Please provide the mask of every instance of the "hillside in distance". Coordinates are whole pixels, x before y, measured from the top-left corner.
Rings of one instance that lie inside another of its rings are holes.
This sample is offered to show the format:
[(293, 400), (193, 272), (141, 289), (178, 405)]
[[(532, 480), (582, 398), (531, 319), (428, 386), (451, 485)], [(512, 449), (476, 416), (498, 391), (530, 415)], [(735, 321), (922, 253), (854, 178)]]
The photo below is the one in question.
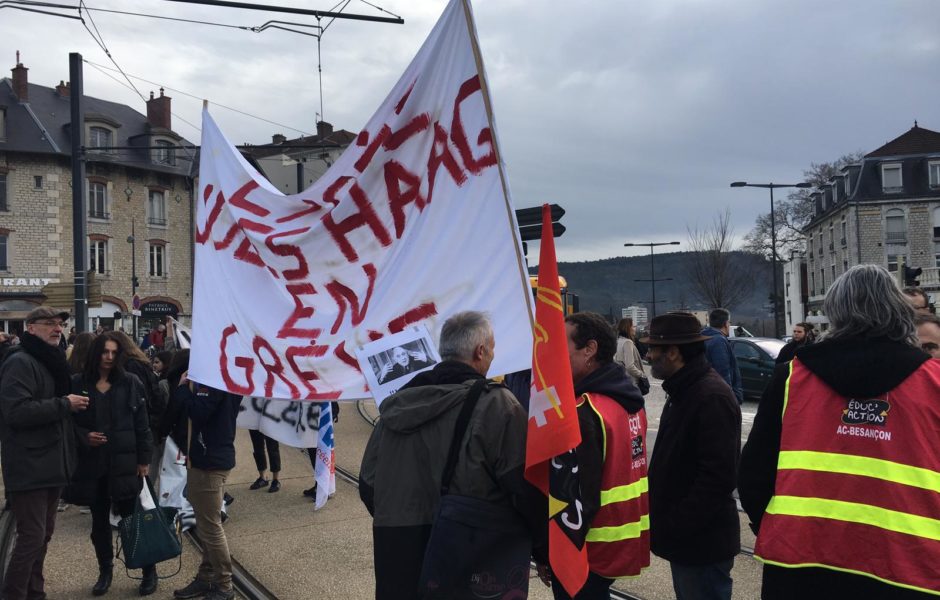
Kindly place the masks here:
[[(650, 279), (650, 257), (646, 256), (620, 257), (591, 261), (558, 263), (559, 274), (567, 280), (569, 291), (580, 297), (580, 310), (598, 312), (615, 320), (620, 318), (621, 309), (633, 305), (651, 308), (651, 286), (649, 282), (639, 282), (635, 279)], [(697, 294), (687, 275), (692, 254), (687, 252), (656, 253), (655, 260), (656, 279), (672, 278), (672, 281), (656, 281), (657, 314), (672, 310), (707, 310), (711, 308)], [(762, 257), (749, 253), (738, 251), (731, 253), (735, 269), (746, 269), (753, 273), (751, 291), (737, 306), (728, 307), (732, 312), (732, 320), (736, 323), (749, 322), (769, 317), (768, 307), (772, 290), (769, 264)], [(537, 268), (532, 267), (531, 274), (537, 274)]]

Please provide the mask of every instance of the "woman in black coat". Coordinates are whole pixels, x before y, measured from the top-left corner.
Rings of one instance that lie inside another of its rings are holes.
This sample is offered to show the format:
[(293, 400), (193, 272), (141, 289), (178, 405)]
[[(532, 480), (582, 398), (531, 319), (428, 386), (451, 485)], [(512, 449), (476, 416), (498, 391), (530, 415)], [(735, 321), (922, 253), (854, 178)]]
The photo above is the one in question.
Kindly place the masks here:
[[(89, 398), (88, 410), (74, 416), (74, 425), (80, 445), (78, 466), (69, 489), (70, 499), (73, 503), (90, 506), (92, 518), (91, 538), (99, 564), (99, 578), (92, 590), (93, 595), (104, 595), (111, 585), (113, 557), (111, 525), (109, 519), (112, 505), (121, 517), (132, 515), (142, 484), (142, 478), (148, 475), (152, 449), (152, 441), (143, 386), (138, 378), (125, 372), (122, 366), (121, 345), (116, 333), (107, 332), (96, 338), (89, 353), (83, 373), (72, 378), (73, 391)], [(154, 565), (144, 568), (139, 594), (148, 595), (155, 591), (158, 582)]]

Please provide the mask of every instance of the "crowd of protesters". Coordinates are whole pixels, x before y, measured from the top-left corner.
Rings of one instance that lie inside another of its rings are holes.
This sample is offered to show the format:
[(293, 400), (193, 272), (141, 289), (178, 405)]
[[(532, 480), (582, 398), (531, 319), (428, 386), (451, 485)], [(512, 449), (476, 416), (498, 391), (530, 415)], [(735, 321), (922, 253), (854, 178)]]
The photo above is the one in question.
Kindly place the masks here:
[[(918, 524), (940, 520), (940, 459), (932, 449), (940, 423), (940, 324), (920, 290), (900, 290), (886, 269), (862, 264), (834, 281), (823, 306), (831, 327), (820, 335), (810, 322), (796, 324), (761, 400), (747, 443), (741, 448), (741, 380), (730, 344), (730, 314), (722, 308), (711, 311), (706, 328), (691, 313), (675, 312), (655, 317), (642, 337), (628, 318), (613, 326), (596, 313), (574, 313), (564, 320), (581, 442), (570, 454), (556, 457), (551, 478), (559, 497), (548, 498), (524, 477), (530, 374), (506, 379), (524, 394), (524, 407), (508, 386), (485, 378), (497, 350), (489, 316), (472, 310), (453, 315), (443, 324), (439, 346), (442, 362), (418, 374), (384, 402), (361, 463), (359, 495), (372, 517), (376, 599), (461, 598), (497, 593), (526, 597), (530, 558), (557, 600), (609, 598), (614, 580), (641, 575), (653, 554), (668, 562), (677, 600), (731, 599), (733, 564), (742, 547), (735, 490), (757, 536), (755, 556), (764, 563), (761, 598), (925, 598), (940, 592), (938, 539)], [(114, 578), (111, 517), (132, 514), (145, 477), (156, 477), (168, 436), (188, 455), (187, 492), (205, 552), (195, 578), (173, 594), (177, 598), (233, 599), (232, 564), (219, 508), (225, 501), (225, 483), (235, 464), (235, 425), (242, 397), (188, 380), (189, 350), (175, 348), (172, 324), (155, 328), (142, 346), (120, 331), (63, 335), (69, 314), (43, 306), (31, 312), (17, 341), (0, 337), (0, 454), (6, 491), (18, 533), (3, 585), (3, 599), (45, 598), (43, 565), (61, 497), (90, 511), (90, 537), (99, 570), (91, 594), (107, 594)], [(248, 489), (279, 492), (281, 460), (278, 442), (252, 430), (251, 439), (258, 476)], [(550, 541), (561, 530), (586, 558), (583, 586), (571, 590), (552, 568)], [(648, 448), (645, 395), (650, 392), (650, 377), (660, 381), (666, 398), (653, 448)], [(156, 565), (143, 568), (138, 593), (149, 596), (159, 587)]]

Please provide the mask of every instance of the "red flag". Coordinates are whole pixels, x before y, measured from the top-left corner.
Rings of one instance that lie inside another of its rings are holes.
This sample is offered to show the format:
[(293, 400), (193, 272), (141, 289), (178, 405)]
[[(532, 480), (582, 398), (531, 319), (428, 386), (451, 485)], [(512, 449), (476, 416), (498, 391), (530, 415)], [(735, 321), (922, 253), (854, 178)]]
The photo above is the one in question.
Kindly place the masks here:
[(567, 347), (567, 339), (554, 245), (549, 204), (542, 206), (542, 232), (536, 300), (536, 316), (526, 458), (526, 478), (548, 496), (549, 559), (552, 571), (569, 595), (574, 596), (581, 588), (588, 577), (588, 560), (584, 539), (587, 532), (580, 514), (579, 489), (574, 448), (581, 442), (581, 438)]

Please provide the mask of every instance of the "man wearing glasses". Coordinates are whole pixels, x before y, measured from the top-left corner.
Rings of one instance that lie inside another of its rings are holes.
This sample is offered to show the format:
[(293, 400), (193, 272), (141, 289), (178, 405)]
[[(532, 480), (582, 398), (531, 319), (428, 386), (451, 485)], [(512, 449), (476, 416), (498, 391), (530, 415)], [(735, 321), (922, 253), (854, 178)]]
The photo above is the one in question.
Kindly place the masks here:
[(918, 315), (927, 314), (932, 314), (928, 296), (926, 292), (922, 288), (916, 287), (908, 287), (903, 290)]
[(67, 485), (76, 461), (70, 414), (88, 408), (88, 397), (71, 394), (69, 372), (64, 353), (59, 346), (69, 314), (49, 307), (39, 307), (30, 312), (26, 319), (27, 330), (21, 335), (21, 344), (9, 353), (0, 368), (0, 458), (4, 483), (16, 524), (17, 537), (3, 585), (2, 597), (8, 600), (45, 599), (43, 569), (47, 546), (53, 534), (58, 500), (62, 489)]

